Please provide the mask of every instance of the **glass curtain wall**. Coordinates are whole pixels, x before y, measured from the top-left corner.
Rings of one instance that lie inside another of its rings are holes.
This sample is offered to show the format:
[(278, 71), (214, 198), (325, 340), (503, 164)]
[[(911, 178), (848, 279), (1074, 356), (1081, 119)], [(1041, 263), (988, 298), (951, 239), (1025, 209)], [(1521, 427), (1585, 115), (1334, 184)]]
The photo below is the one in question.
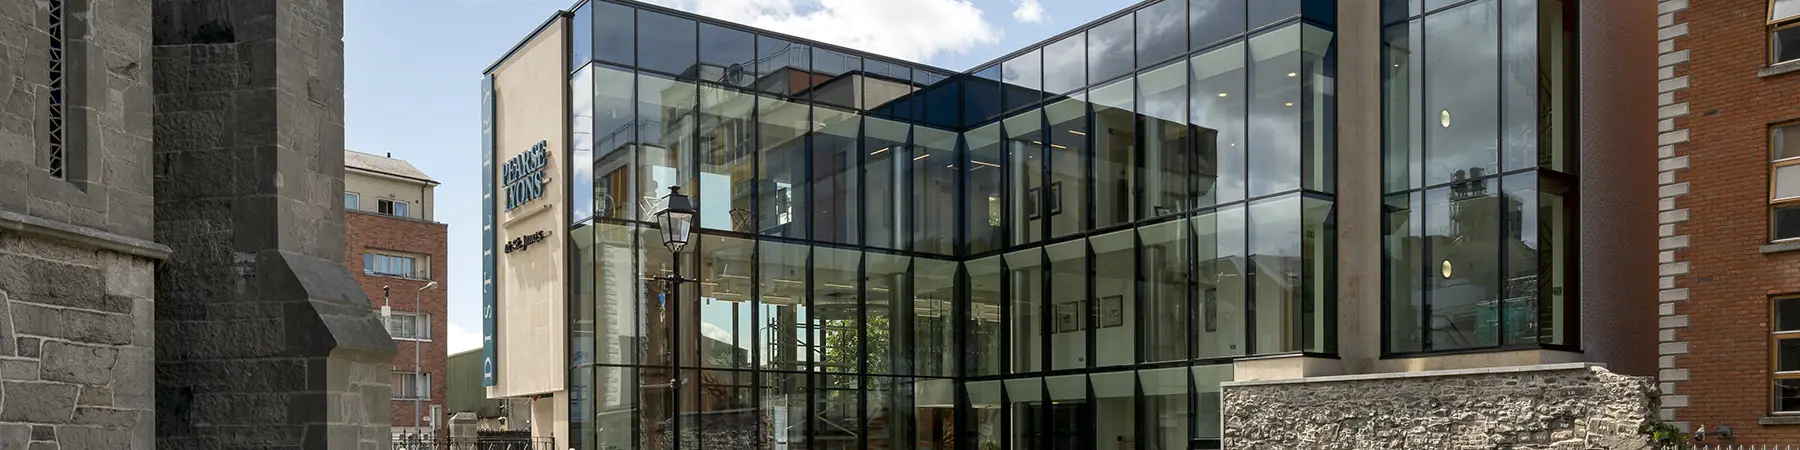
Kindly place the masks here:
[[(1186, 448), (1191, 440), (1219, 438), (1218, 389), (1236, 356), (1334, 352), (1333, 242), (1335, 44), (1330, 15), (1243, 0), (1164, 0), (959, 75), (793, 39), (654, 7), (597, 1), (582, 5), (580, 67), (571, 77), (578, 145), (593, 164), (573, 173), (584, 196), (573, 230), (571, 358), (572, 446), (583, 449), (864, 448), (920, 449)], [(651, 214), (670, 185), (683, 187), (699, 207), (697, 234), (682, 253), (680, 297), (669, 282), (676, 256), (663, 247)], [(1540, 212), (1556, 183), (1531, 184)]]
[(1384, 3), (1383, 62), (1383, 183), (1386, 194), (1384, 247), (1385, 351), (1391, 354), (1529, 346), (1573, 347), (1576, 294), (1574, 271), (1576, 182), (1570, 130), (1573, 124), (1572, 32), (1562, 18), (1569, 2), (1554, 0), (1483, 0), (1464, 3), (1393, 0)]

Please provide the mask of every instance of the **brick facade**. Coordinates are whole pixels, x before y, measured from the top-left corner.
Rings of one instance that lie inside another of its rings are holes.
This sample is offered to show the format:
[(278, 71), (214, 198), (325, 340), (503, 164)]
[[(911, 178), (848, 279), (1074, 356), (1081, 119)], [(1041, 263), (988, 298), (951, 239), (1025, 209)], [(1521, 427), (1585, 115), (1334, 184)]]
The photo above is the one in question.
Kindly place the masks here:
[[(412, 371), (415, 346), (419, 346), (418, 360), (431, 379), (431, 397), (420, 402), (420, 426), (428, 427), (431, 422), (431, 405), (445, 405), (448, 380), (445, 370), (447, 343), (447, 295), (449, 282), (447, 278), (447, 228), (445, 224), (349, 210), (345, 215), (346, 233), (346, 265), (354, 275), (375, 308), (379, 309), (382, 303), (382, 286), (390, 286), (391, 295), (390, 307), (396, 312), (414, 312), (414, 293), (431, 281), (437, 281), (439, 286), (422, 292), (419, 298), (421, 310), (430, 315), (431, 340), (423, 343), (404, 340), (395, 341), (398, 351), (393, 361), (393, 370)], [(368, 274), (364, 272), (362, 256), (367, 249), (390, 250), (429, 255), (429, 266), (427, 279), (411, 279)], [(414, 422), (414, 401), (396, 399), (391, 402), (392, 423), (395, 428), (411, 427)], [(447, 417), (439, 416), (438, 424), (447, 424)]]
[(1660, 341), (1663, 417), (1687, 428), (1730, 426), (1735, 435), (1729, 444), (1788, 444), (1800, 441), (1800, 424), (1779, 424), (1771, 417), (1770, 298), (1800, 293), (1800, 253), (1769, 246), (1770, 153), (1767, 125), (1800, 119), (1800, 73), (1774, 73), (1768, 67), (1768, 0), (1664, 0), (1660, 2), (1659, 137), (1661, 215)]

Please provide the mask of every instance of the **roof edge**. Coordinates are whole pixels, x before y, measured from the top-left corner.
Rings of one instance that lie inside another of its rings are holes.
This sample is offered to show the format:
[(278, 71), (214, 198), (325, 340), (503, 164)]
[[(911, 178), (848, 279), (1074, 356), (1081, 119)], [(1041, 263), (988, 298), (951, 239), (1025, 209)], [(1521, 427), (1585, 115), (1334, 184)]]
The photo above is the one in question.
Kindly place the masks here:
[(525, 44), (529, 42), (546, 29), (559, 18), (573, 18), (573, 12), (566, 10), (558, 10), (513, 46), (498, 59), (484, 69), (483, 74), (485, 76), (489, 75), (501, 65), (507, 61), (519, 51)]

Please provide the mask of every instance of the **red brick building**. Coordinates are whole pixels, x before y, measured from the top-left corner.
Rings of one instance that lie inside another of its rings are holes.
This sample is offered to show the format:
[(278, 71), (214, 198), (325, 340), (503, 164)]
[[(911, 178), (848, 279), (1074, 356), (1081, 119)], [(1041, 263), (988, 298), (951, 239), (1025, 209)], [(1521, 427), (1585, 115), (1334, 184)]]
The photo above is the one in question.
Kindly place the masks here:
[[(1800, 444), (1800, 338), (1800, 309), (1800, 164), (1800, 88), (1800, 0), (1661, 0), (1659, 6), (1660, 228), (1660, 377), (1664, 418), (1696, 432), (1705, 428), (1704, 442), (1734, 444)], [(1717, 434), (1729, 427), (1730, 437)]]
[(446, 420), (441, 411), (446, 398), (447, 376), (445, 370), (447, 339), (447, 225), (433, 220), (435, 182), (407, 162), (377, 155), (346, 151), (345, 194), (346, 266), (354, 273), (374, 308), (380, 309), (385, 302), (391, 311), (387, 319), (388, 332), (395, 337), (398, 352), (389, 375), (393, 384), (392, 425), (396, 433), (410, 433), (415, 423), (427, 433)]

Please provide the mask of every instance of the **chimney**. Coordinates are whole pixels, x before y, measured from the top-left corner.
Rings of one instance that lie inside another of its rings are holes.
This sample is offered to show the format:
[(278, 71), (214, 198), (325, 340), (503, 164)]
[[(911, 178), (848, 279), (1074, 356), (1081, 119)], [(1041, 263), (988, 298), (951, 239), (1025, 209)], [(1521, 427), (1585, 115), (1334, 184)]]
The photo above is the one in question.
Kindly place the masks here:
[(386, 155), (387, 158), (392, 159), (392, 154), (391, 152), (387, 152)]

